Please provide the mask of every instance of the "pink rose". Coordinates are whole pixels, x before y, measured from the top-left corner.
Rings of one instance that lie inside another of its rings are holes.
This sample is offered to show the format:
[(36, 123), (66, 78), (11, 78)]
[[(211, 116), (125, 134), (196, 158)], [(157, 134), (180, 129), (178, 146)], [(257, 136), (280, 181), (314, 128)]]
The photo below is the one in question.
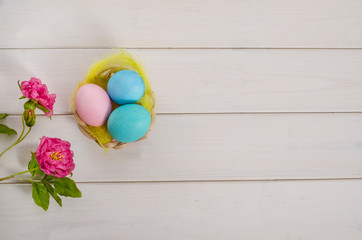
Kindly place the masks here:
[(55, 102), (56, 95), (54, 94), (49, 94), (48, 90), (46, 85), (42, 83), (40, 79), (34, 77), (29, 80), (30, 81), (25, 81), (21, 82), (21, 86), (22, 90), (21, 91), (24, 96), (30, 99), (34, 99), (36, 101), (42, 106), (50, 111), (51, 112), (44, 112), (46, 116), (51, 116), (53, 113), (53, 106)]
[(36, 157), (42, 171), (43, 171), (48, 175), (52, 175), (58, 178), (62, 178), (70, 174), (74, 170), (75, 166), (73, 159), (73, 153), (70, 149), (71, 144), (67, 141), (62, 140), (58, 138), (51, 138), (43, 136), (38, 147), (36, 151)]

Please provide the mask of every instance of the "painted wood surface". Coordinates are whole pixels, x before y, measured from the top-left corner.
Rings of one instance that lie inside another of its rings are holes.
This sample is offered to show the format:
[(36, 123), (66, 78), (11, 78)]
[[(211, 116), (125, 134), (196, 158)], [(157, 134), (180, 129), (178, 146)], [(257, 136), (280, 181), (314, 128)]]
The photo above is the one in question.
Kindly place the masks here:
[[(235, 112), (362, 112), (362, 50), (225, 50), (164, 50), (131, 50), (144, 62), (157, 99), (157, 113), (212, 113)], [(37, 49), (35, 50), (0, 50), (0, 61), (1, 67), (0, 81), (4, 84), (0, 91), (0, 99), (2, 111), (19, 114), (22, 110), (21, 101), (15, 101), (21, 95), (15, 81), (24, 80), (36, 75), (48, 84), (50, 91), (56, 92), (58, 96), (55, 108), (55, 114), (70, 114), (69, 105), (70, 99), (79, 81), (83, 80), (88, 69), (95, 61), (114, 51), (110, 50), (59, 50)]]
[[(23, 169), (30, 157), (30, 152), (36, 148), (42, 136), (58, 137), (69, 140), (73, 145), (77, 167), (75, 171), (76, 180), (84, 182), (105, 181), (164, 181), (195, 180), (234, 180), (257, 179), (353, 178), (362, 177), (362, 114), (257, 114), (203, 115), (158, 115), (156, 124), (145, 141), (133, 144), (124, 149), (118, 150), (110, 150), (106, 155), (103, 149), (81, 134), (73, 116), (56, 116), (50, 121), (44, 117), (38, 119), (38, 123), (25, 142), (11, 152), (6, 154), (0, 163), (0, 176), (7, 176), (19, 169)], [(7, 122), (18, 129), (20, 128), (20, 116), (8, 118)], [(0, 142), (1, 147), (10, 142), (9, 137), (1, 136)]]
[[(19, 130), (22, 107), (16, 82), (35, 76), (41, 78), (58, 97), (52, 121), (41, 115), (28, 139), (0, 159), (0, 178), (26, 169), (31, 151), (35, 150), (41, 136), (59, 137), (70, 141), (75, 154), (76, 167), (74, 177), (83, 193), (83, 199), (64, 199), (62, 209), (53, 202), (46, 213), (32, 202), (30, 185), (13, 181), (0, 183), (0, 239), (151, 239), (185, 239), (316, 240), (360, 240), (362, 236), (362, 175), (362, 2), (358, 0), (307, 0), (303, 1), (269, 0), (195, 0), (191, 1), (139, 0), (65, 0), (61, 1), (31, 0), (0, 0), (0, 110), (11, 114), (4, 122)], [(119, 48), (129, 48), (143, 60), (157, 97), (157, 122), (146, 140), (117, 151), (112, 150), (107, 153), (80, 133), (69, 108), (70, 98), (77, 83), (82, 80), (90, 64)], [(16, 137), (0, 136), (0, 148), (4, 150)]]
[(39, 0), (25, 1), (1, 0), (0, 30), (1, 36), (0, 47), (5, 48), (84, 48), (115, 47), (169, 47), (178, 48), (182, 47), (195, 48), (231, 47), (286, 48), (362, 48), (362, 8), (360, 0), (308, 0), (300, 1), (276, 0), (272, 1), (266, 0), (227, 0), (223, 1), (213, 0), (189, 0), (185, 1), (145, 0), (129, 1), (107, 0), (67, 0), (57, 1)]
[(167, 239), (187, 240), (212, 239), (267, 239), (271, 240), (290, 239), (306, 239), (310, 240), (331, 239), (344, 239), (357, 240), (362, 238), (361, 226), (362, 222), (362, 196), (360, 192), (362, 180), (340, 180), (338, 181), (302, 181), (242, 182), (176, 183), (78, 184), (83, 193), (83, 199), (64, 199), (62, 208), (57, 207), (55, 201), (51, 200), (51, 207), (46, 214), (31, 202), (31, 187), (27, 185), (0, 184), (0, 191), (8, 194), (0, 194), (0, 209), (2, 222), (0, 230), (5, 239), (84, 239), (148, 239), (152, 240)]

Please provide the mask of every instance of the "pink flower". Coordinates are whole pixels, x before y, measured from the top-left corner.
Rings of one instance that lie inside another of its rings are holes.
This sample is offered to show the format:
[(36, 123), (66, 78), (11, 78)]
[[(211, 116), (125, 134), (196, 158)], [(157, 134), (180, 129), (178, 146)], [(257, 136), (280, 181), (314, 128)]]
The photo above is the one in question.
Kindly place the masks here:
[(42, 83), (40, 79), (34, 77), (29, 80), (30, 81), (25, 81), (21, 82), (21, 91), (24, 96), (30, 99), (34, 99), (36, 101), (42, 106), (50, 111), (51, 112), (44, 112), (46, 116), (51, 116), (53, 113), (53, 106), (55, 102), (56, 94), (49, 94), (48, 90), (46, 85)]
[(73, 153), (70, 149), (71, 144), (67, 141), (62, 140), (58, 138), (51, 138), (43, 136), (38, 147), (36, 151), (36, 157), (42, 171), (43, 171), (48, 175), (52, 175), (58, 178), (62, 178), (70, 174), (74, 170), (75, 166), (73, 159)]

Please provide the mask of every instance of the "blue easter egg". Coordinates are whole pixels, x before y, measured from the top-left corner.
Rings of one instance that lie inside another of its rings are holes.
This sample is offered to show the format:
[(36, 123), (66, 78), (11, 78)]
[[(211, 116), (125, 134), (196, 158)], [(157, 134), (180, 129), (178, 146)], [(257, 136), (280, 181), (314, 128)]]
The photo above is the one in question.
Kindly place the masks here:
[(108, 82), (107, 87), (107, 91), (110, 98), (116, 103), (120, 105), (132, 103), (136, 103), (144, 94), (145, 90), (145, 85), (143, 80), (141, 76), (137, 72), (129, 70), (121, 70), (112, 75)]
[(119, 107), (112, 112), (109, 117), (107, 123), (107, 127), (109, 132), (113, 138), (120, 142), (128, 143), (136, 141), (141, 138), (146, 134), (150, 127), (151, 123), (151, 116), (147, 109), (142, 106), (135, 104), (127, 104)]

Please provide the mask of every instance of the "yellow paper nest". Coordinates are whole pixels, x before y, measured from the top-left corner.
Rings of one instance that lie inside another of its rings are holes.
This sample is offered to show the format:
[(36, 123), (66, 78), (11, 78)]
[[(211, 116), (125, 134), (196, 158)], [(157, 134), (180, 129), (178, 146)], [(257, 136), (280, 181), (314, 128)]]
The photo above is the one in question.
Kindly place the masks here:
[[(99, 127), (90, 126), (83, 122), (77, 115), (74, 102), (76, 93), (82, 85), (92, 83), (101, 87), (107, 92), (107, 85), (108, 81), (113, 74), (121, 70), (130, 70), (138, 72), (143, 79), (145, 86), (145, 93), (141, 99), (136, 103), (144, 107), (150, 112), (153, 124), (155, 117), (154, 109), (155, 103), (155, 98), (148, 79), (142, 66), (139, 61), (126, 50), (118, 50), (117, 53), (112, 54), (109, 56), (92, 65), (84, 81), (80, 82), (72, 97), (71, 108), (74, 112), (80, 128), (85, 135), (94, 139), (102, 147), (106, 149), (113, 147), (114, 148), (119, 148), (126, 144), (115, 141), (109, 133), (107, 129), (107, 125), (105, 124)], [(112, 102), (113, 110), (119, 106), (113, 102)]]

